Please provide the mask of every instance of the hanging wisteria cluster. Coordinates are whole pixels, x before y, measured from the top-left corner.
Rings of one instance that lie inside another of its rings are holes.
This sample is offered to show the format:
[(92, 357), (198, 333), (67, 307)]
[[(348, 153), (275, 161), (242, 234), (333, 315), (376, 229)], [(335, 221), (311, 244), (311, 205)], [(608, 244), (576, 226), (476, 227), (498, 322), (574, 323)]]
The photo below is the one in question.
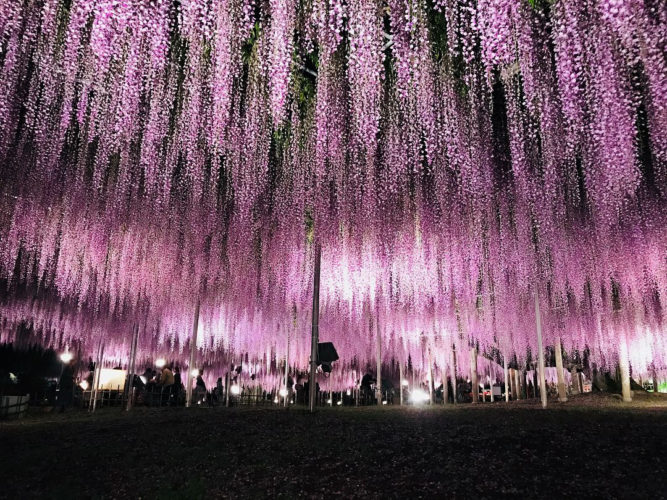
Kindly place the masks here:
[[(345, 388), (375, 356), (379, 334), (383, 356), (421, 368), (429, 358), (442, 369), (454, 362), (453, 354), (477, 345), (484, 356), (522, 364), (536, 351), (534, 296), (540, 297), (546, 346), (561, 342), (572, 360), (585, 351), (601, 367), (613, 368), (626, 345), (634, 373), (667, 372), (664, 308), (667, 288), (667, 3), (655, 0), (0, 0), (0, 336), (12, 341), (27, 323), (42, 342), (59, 347), (78, 345), (91, 354), (104, 339), (107, 354), (126, 363), (134, 325), (140, 328), (139, 353), (145, 357), (181, 352), (190, 343), (195, 305), (200, 303), (199, 356), (211, 363), (247, 362), (270, 377), (290, 345), (289, 364), (305, 368), (309, 355), (314, 243), (322, 244), (320, 339), (334, 341), (343, 367), (336, 383)], [(465, 373), (469, 356), (459, 355), (457, 369)]]

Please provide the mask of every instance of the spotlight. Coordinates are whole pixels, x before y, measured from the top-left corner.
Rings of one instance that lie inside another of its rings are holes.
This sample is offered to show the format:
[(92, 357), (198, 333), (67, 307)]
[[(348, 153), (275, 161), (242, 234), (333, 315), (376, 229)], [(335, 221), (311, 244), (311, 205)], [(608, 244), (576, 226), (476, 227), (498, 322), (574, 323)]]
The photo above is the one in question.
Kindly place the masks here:
[(73, 358), (73, 354), (67, 351), (65, 352), (63, 352), (60, 356), (61, 361), (64, 363), (69, 363)]
[(426, 402), (430, 400), (430, 397), (428, 393), (421, 389), (414, 389), (410, 394), (410, 401), (414, 404), (421, 404)]
[(199, 374), (199, 370), (197, 369), (192, 369), (191, 374), (193, 377), (197, 377)]
[(86, 380), (82, 380), (79, 385), (83, 391), (86, 391), (88, 388), (88, 383)]
[(288, 394), (288, 393), (287, 389), (283, 388), (282, 387), (279, 391), (279, 395), (282, 397), (286, 397)]
[(236, 395), (240, 394), (240, 387), (237, 385), (232, 385), (230, 389), (231, 390), (231, 394)]
[(338, 406), (342, 405), (342, 401), (338, 401), (337, 404)]
[(346, 395), (349, 396), (351, 395), (351, 391), (349, 388), (346, 392)]
[(162, 368), (166, 365), (166, 360), (163, 358), (159, 358), (155, 361), (155, 365), (156, 367), (161, 369)]
[(387, 405), (387, 401), (385, 400), (383, 400), (382, 403), (382, 405)]

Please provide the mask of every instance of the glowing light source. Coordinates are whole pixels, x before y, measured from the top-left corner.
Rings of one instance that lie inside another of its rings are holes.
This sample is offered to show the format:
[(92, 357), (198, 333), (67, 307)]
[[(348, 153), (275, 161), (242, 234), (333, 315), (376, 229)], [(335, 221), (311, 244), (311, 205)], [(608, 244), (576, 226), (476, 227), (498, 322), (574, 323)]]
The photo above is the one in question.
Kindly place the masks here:
[(407, 387), (409, 384), (408, 380), (404, 379), (401, 381), (401, 385), (404, 387)]
[(240, 388), (240, 386), (235, 384), (236, 385), (232, 385), (230, 389), (232, 395), (239, 395), (241, 391)]
[(80, 386), (82, 390), (86, 391), (88, 389), (89, 385), (87, 381), (85, 380), (84, 380), (80, 382), (79, 385)]
[(163, 358), (159, 358), (155, 361), (155, 365), (156, 367), (161, 369), (162, 368), (166, 365), (166, 360)]
[(197, 377), (199, 374), (199, 370), (197, 369), (192, 369), (191, 372), (191, 376), (193, 377)]
[(279, 395), (282, 397), (286, 397), (288, 394), (288, 393), (287, 389), (283, 388), (282, 387), (279, 391)]
[(425, 391), (421, 389), (414, 389), (410, 394), (409, 400), (414, 404), (422, 404), (428, 402), (430, 398), (429, 394)]
[(63, 363), (69, 363), (73, 358), (73, 354), (67, 351), (65, 352), (63, 352), (60, 356), (60, 358)]

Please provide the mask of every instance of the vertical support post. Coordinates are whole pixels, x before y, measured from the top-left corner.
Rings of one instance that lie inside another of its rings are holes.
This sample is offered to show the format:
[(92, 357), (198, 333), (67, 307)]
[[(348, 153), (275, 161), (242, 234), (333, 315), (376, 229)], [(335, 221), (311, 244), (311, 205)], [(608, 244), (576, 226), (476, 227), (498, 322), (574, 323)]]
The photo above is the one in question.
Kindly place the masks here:
[(135, 372), (136, 354), (138, 340), (139, 326), (136, 322), (133, 327), (133, 337), (131, 345), (130, 358), (128, 364), (128, 379), (125, 396), (126, 404), (126, 411), (130, 410), (132, 406), (133, 390), (133, 385)]
[(490, 393), (490, 402), (494, 402), (494, 396), (493, 392), (494, 384), (494, 380), (489, 377)]
[(198, 326), (200, 307), (200, 302), (198, 298), (196, 305), (194, 317), (193, 330), (191, 341), (191, 349), (188, 370), (186, 376), (186, 407), (190, 407), (192, 398), (192, 371), (194, 368), (197, 345)]
[(517, 400), (521, 399), (521, 391), (520, 374), (521, 372), (519, 368), (518, 368), (514, 370), (514, 374), (515, 394), (515, 399)]
[(509, 392), (510, 394), (509, 385), (509, 378), (507, 362), (507, 356), (505, 355), (504, 354), (503, 359), (504, 378), (505, 396), (505, 402), (509, 402)]
[(457, 384), (456, 375), (457, 369), (456, 350), (454, 345), (452, 345), (452, 362), (450, 366), (450, 375), (452, 386), (452, 390), (453, 402), (456, 406), (457, 402)]
[(316, 377), (317, 359), (319, 336), (319, 299), (320, 277), (321, 253), (321, 244), (317, 241), (315, 242), (314, 271), (313, 302), (312, 311), (311, 334), (311, 352), (310, 367), (309, 390), (309, 404), (310, 412), (314, 412), (315, 406), (316, 384)]
[(542, 335), (541, 316), (539, 304), (539, 294), (536, 287), (535, 294), (535, 307), (536, 323), (538, 346), (539, 390), (540, 388), (541, 404), (543, 408), (547, 408), (547, 397), (545, 375), (544, 350), (542, 340)]
[(630, 375), (629, 356), (626, 337), (623, 334), (620, 340), (619, 351), (619, 359), (621, 376), (622, 394), (623, 402), (631, 402), (632, 400), (630, 381)]
[(556, 340), (555, 353), (557, 373), (558, 392), (558, 396), (559, 402), (567, 402), (567, 394), (565, 382), (563, 365), (562, 352), (562, 346), (561, 339), (559, 336)]
[(431, 349), (428, 347), (428, 373), (429, 395), (429, 404), (432, 405), (434, 401), (433, 390), (434, 383), (433, 378), (433, 370), (431, 353)]
[(404, 402), (403, 389), (404, 391), (403, 384), (403, 365), (402, 361), (399, 361), (399, 388), (400, 402), (400, 406), (403, 406)]
[(479, 402), (479, 389), (477, 373), (477, 350), (475, 346), (472, 346), (470, 352), (470, 360), (471, 364), (470, 368), (470, 372), (472, 388), (472, 393), (473, 403)]
[(287, 330), (286, 355), (285, 360), (284, 387), (285, 389), (284, 403), (284, 407), (288, 407), (288, 401), (290, 397), (288, 385), (289, 369), (289, 354), (290, 342), (289, 327)]
[(379, 314), (379, 307), (376, 301), (376, 381), (376, 396), (377, 404), (380, 405), (382, 404), (382, 393), (381, 370), (382, 363), (381, 340), (381, 328)]
[(446, 364), (443, 359), (443, 365), (441, 371), (441, 376), (443, 387), (443, 405), (447, 405), (448, 403), (448, 393), (447, 372), (447, 368)]
[(225, 407), (229, 407), (230, 398), (231, 378), (231, 373), (228, 371), (226, 375), (225, 394)]
[(97, 361), (96, 370), (94, 378), (94, 388), (92, 406), (92, 412), (95, 412), (96, 407), (98, 390), (99, 386), (100, 379), (104, 352), (104, 348), (105, 346), (103, 341), (101, 341), (99, 349), (98, 359)]

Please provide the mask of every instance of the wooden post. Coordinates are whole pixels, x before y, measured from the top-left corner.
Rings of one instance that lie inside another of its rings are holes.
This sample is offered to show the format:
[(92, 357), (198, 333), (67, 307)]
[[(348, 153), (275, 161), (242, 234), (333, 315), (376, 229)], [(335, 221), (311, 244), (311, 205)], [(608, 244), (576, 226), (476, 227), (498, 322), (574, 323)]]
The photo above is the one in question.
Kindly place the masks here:
[(186, 407), (191, 407), (192, 391), (192, 372), (194, 368), (197, 346), (198, 324), (200, 308), (200, 302), (198, 298), (196, 305), (193, 326), (193, 331), (191, 339), (191, 349), (188, 370), (186, 376)]
[(452, 390), (453, 402), (456, 406), (457, 402), (457, 382), (456, 375), (457, 369), (456, 350), (454, 345), (452, 345), (452, 362), (450, 365), (450, 375), (452, 386)]
[(479, 389), (477, 375), (477, 350), (475, 346), (472, 346), (470, 352), (470, 359), (471, 363), (470, 372), (472, 388), (472, 393), (473, 403), (479, 402)]
[(625, 335), (621, 336), (619, 348), (619, 360), (621, 376), (622, 394), (623, 402), (631, 402), (632, 398), (630, 382), (630, 376), (629, 355), (627, 345), (627, 341)]
[(315, 242), (314, 269), (313, 302), (312, 310), (311, 333), (311, 352), (310, 367), (309, 390), (309, 404), (310, 412), (314, 412), (315, 407), (317, 356), (318, 352), (319, 332), (318, 328), (319, 322), (319, 299), (320, 277), (321, 255), (321, 247), (318, 241)]
[(516, 395), (515, 399), (520, 401), (521, 397), (521, 389), (522, 391), (521, 384), (521, 371), (518, 367), (514, 372), (515, 377)]
[(540, 388), (541, 404), (543, 408), (547, 408), (547, 397), (545, 375), (544, 350), (542, 340), (541, 317), (539, 303), (539, 294), (536, 288), (535, 293), (535, 307), (536, 323), (538, 346), (539, 390)]
[(125, 396), (126, 404), (126, 411), (130, 411), (132, 404), (133, 388), (134, 376), (135, 372), (136, 352), (138, 339), (139, 327), (136, 322), (133, 327), (133, 338), (131, 343), (130, 358), (128, 364), (128, 379)]
[(510, 394), (508, 382), (509, 377), (507, 362), (507, 355), (504, 355), (503, 358), (504, 379), (505, 395), (505, 402), (509, 402), (509, 392)]
[(555, 352), (557, 373), (558, 383), (558, 396), (559, 402), (567, 402), (567, 394), (564, 375), (562, 353), (562, 349), (561, 340), (559, 336), (556, 341)]

